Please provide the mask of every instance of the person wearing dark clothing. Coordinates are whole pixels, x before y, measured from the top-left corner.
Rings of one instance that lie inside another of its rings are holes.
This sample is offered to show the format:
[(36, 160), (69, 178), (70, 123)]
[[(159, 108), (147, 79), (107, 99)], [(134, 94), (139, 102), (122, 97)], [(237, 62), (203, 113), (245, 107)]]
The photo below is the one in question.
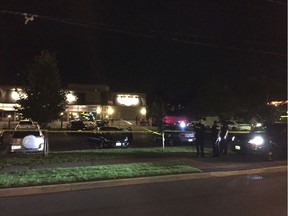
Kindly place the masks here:
[(202, 118), (200, 121), (195, 124), (194, 129), (195, 129), (196, 145), (197, 157), (205, 157), (204, 150), (205, 133), (205, 127), (203, 123), (203, 122)]
[(211, 135), (212, 143), (213, 155), (214, 157), (218, 157), (220, 152), (220, 148), (219, 144), (220, 140), (219, 138), (220, 136), (221, 128), (220, 124), (216, 121), (214, 121), (213, 125), (211, 127)]
[(220, 135), (221, 140), (220, 141), (220, 153), (226, 155), (227, 155), (227, 143), (228, 129), (228, 125), (225, 123), (223, 123), (221, 128)]

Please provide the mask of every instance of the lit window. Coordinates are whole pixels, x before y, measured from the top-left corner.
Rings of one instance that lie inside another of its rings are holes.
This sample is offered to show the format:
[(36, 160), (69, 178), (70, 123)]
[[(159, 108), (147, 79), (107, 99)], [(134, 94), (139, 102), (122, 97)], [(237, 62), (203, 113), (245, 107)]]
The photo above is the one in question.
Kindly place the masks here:
[(117, 95), (117, 98), (116, 99), (119, 104), (127, 106), (136, 106), (140, 104), (139, 96), (137, 95), (132, 95), (126, 94), (124, 95)]

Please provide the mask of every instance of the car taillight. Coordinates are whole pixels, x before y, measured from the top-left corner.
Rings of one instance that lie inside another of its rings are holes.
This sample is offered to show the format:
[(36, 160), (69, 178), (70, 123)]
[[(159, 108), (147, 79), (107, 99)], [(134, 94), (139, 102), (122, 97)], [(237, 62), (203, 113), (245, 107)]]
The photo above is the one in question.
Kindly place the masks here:
[(185, 138), (185, 134), (184, 133), (180, 133), (179, 136), (179, 138)]

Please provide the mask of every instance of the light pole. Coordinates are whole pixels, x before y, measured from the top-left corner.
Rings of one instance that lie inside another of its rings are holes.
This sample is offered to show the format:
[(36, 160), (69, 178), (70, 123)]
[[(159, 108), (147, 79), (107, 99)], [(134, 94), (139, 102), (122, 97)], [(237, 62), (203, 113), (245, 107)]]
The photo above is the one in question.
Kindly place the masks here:
[(146, 125), (146, 112), (147, 112), (145, 107), (142, 107), (140, 111), (140, 112), (142, 116), (142, 118), (140, 124)]
[(64, 113), (62, 112), (61, 112), (60, 116), (61, 126), (61, 130), (63, 127), (63, 117)]
[[(114, 109), (112, 107), (108, 107), (107, 113), (108, 111), (108, 118), (110, 123), (110, 119), (111, 121), (111, 125), (113, 125), (113, 117)], [(111, 118), (109, 118), (110, 115)]]
[(11, 115), (8, 115), (8, 127), (10, 130), (11, 122)]
[[(100, 106), (99, 105), (96, 109), (96, 112), (98, 116), (99, 114), (100, 121), (101, 119), (101, 114), (102, 110)], [(97, 120), (97, 116), (96, 117)]]

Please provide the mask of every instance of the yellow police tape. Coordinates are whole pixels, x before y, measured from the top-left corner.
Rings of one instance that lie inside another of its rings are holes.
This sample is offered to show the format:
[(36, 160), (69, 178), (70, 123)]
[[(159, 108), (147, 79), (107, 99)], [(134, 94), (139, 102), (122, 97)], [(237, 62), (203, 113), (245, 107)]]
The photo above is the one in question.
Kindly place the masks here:
[[(46, 133), (85, 133), (89, 134), (94, 133), (151, 133), (155, 134), (160, 135), (164, 132), (164, 133), (167, 132), (183, 132), (180, 130), (165, 130), (161, 132), (162, 131), (153, 130), (145, 128), (142, 129), (144, 130), (125, 130), (125, 127), (124, 130), (120, 131), (115, 131), (97, 130), (64, 130), (60, 129), (56, 130), (46, 129), (41, 129), (39, 130)], [(236, 131), (232, 130), (234, 131), (229, 131), (229, 134), (246, 134), (250, 132), (251, 131)], [(13, 129), (2, 129), (1, 131), (0, 129), (0, 134), (6, 132), (14, 132), (15, 130)], [(21, 129), (22, 132), (23, 131), (40, 131), (36, 129)], [(209, 134), (212, 132), (208, 130), (207, 129), (206, 133)], [(18, 131), (20, 131), (20, 130), (16, 130)]]

